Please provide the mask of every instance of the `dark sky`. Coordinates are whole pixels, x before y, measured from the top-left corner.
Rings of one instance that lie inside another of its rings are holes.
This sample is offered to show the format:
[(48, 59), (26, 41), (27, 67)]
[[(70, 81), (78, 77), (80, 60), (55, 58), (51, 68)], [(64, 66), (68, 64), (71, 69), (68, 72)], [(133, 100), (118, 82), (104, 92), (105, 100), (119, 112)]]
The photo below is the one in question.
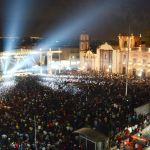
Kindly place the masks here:
[[(17, 29), (22, 31), (20, 35), (25, 36), (41, 36), (57, 34), (63, 34), (67, 32), (67, 37), (74, 38), (78, 37), (81, 32), (85, 31), (91, 35), (93, 39), (112, 39), (116, 38), (119, 33), (128, 33), (129, 24), (130, 24), (131, 32), (137, 34), (141, 33), (145, 36), (150, 33), (150, 0), (0, 0), (0, 36), (6, 35), (6, 32), (10, 32), (12, 24), (16, 21)], [(16, 31), (13, 29), (14, 33), (19, 31)], [(20, 17), (18, 20), (18, 15)]]

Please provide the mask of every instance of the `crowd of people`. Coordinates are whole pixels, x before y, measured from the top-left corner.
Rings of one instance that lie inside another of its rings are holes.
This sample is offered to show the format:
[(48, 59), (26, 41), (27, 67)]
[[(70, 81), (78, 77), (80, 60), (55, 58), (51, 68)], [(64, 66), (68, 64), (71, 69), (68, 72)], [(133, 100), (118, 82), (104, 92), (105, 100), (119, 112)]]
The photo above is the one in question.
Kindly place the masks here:
[[(90, 76), (82, 76), (51, 77), (47, 77), (47, 80), (42, 80), (41, 77), (34, 76), (22, 77), (17, 77), (15, 87), (10, 89), (10, 91), (5, 94), (3, 92), (3, 97), (0, 103), (0, 149), (5, 150), (17, 149), (28, 150), (32, 149), (47, 150), (76, 150), (81, 149), (77, 137), (74, 137), (73, 132), (78, 129), (84, 127), (90, 127), (104, 133), (111, 138), (111, 146), (116, 145), (120, 146), (123, 139), (127, 134), (127, 129), (134, 126), (134, 131), (142, 129), (143, 122), (150, 123), (150, 119), (148, 115), (137, 115), (134, 110), (134, 108), (146, 103), (150, 101), (150, 80), (148, 79), (143, 80), (129, 79), (128, 86), (128, 97), (125, 97), (125, 79), (123, 76), (115, 75), (104, 76), (106, 75)], [(122, 132), (126, 134), (121, 135)]]

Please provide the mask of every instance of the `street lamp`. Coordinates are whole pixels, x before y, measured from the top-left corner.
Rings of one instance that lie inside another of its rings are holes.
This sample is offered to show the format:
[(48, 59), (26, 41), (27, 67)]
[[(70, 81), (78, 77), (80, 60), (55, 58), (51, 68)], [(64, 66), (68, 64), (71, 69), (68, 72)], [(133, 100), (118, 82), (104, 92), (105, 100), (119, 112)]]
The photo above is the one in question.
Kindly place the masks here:
[(52, 51), (50, 47), (49, 51), (50, 49), (50, 75), (52, 75)]
[(60, 52), (61, 52), (59, 47), (59, 75), (60, 73), (61, 64), (60, 57)]
[(129, 34), (128, 41), (128, 47), (127, 52), (126, 65), (126, 83), (125, 94), (126, 98), (128, 94), (128, 71), (129, 61), (129, 57), (130, 43), (130, 36)]
[(40, 74), (42, 74), (42, 51), (41, 53), (42, 49), (40, 47)]

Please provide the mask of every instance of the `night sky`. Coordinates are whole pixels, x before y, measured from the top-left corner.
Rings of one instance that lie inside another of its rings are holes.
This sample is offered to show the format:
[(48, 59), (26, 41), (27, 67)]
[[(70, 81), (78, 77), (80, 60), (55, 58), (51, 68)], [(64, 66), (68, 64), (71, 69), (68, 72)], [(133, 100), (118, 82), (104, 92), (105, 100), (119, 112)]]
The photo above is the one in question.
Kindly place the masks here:
[[(66, 31), (70, 30), (67, 36), (70, 38), (77, 38), (82, 31), (85, 31), (91, 35), (93, 39), (112, 39), (116, 38), (119, 33), (128, 33), (129, 25), (130, 23), (130, 28), (132, 33), (138, 34), (142, 33), (143, 36), (146, 36), (150, 34), (150, 0), (5, 0), (0, 0), (0, 36), (6, 36), (4, 30), (8, 31), (7, 28), (11, 28), (12, 23), (17, 20), (19, 25), (18, 29), (22, 30), (21, 36), (43, 36), (47, 35), (48, 36), (52, 33), (62, 34), (62, 31), (66, 32)], [(23, 1), (16, 9), (18, 14), (22, 14), (21, 16), (18, 20), (13, 10), (13, 6), (19, 2)], [(20, 11), (24, 11), (23, 13)]]

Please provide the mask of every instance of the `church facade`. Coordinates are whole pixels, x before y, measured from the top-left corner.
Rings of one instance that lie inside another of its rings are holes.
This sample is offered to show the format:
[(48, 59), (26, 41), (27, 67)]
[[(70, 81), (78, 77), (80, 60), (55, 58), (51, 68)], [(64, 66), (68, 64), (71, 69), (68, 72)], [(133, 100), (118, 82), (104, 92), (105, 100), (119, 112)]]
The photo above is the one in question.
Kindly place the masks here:
[(128, 36), (120, 35), (118, 37), (118, 44), (117, 46), (113, 46), (107, 43), (107, 42), (103, 44), (98, 46), (95, 53), (90, 49), (90, 44), (89, 35), (87, 34), (82, 34), (80, 37), (80, 69), (83, 71), (94, 71), (98, 72), (103, 71), (101, 72), (111, 73), (126, 74), (127, 70), (129, 75), (142, 76), (150, 76), (150, 48), (149, 48), (144, 45), (142, 45), (141, 39), (141, 35), (137, 36), (132, 35)]

